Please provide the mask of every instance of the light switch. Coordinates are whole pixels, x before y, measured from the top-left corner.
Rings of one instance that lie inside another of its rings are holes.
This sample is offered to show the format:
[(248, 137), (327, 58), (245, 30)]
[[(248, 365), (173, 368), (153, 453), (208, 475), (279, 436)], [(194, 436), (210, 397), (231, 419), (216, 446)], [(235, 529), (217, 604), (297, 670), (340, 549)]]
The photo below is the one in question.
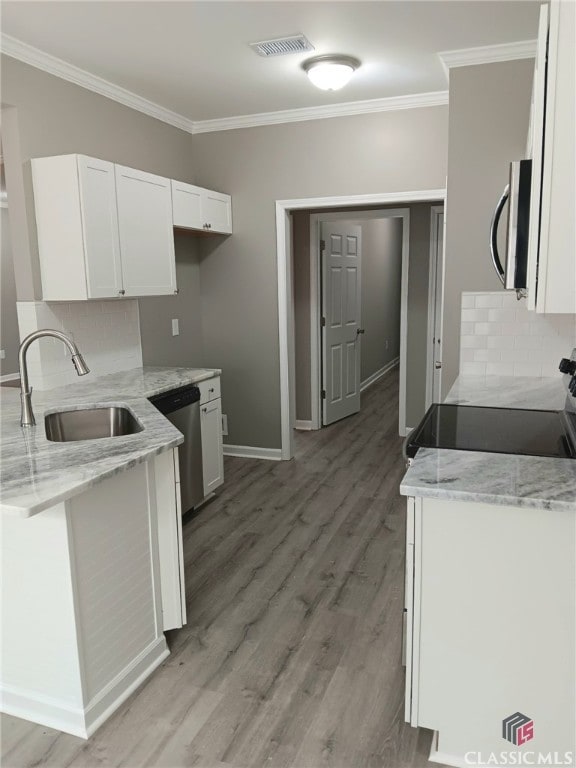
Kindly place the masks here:
[(5, 359), (6, 355), (5, 350), (1, 349), (3, 350), (0, 350), (0, 359)]
[(174, 336), (178, 336), (179, 334), (179, 320), (177, 319), (172, 319), (172, 335)]

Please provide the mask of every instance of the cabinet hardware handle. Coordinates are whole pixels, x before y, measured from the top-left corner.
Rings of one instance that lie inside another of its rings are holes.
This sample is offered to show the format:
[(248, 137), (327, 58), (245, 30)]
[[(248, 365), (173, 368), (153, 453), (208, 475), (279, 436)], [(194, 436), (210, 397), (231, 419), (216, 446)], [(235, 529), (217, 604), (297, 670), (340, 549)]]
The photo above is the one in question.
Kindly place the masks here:
[(211, 393), (213, 393), (215, 391), (214, 388), (210, 388), (209, 391)]
[(177, 287), (174, 291), (174, 294), (179, 294), (179, 290)]
[(119, 295), (125, 295), (125, 291), (126, 290), (122, 289), (118, 291)]
[(205, 413), (207, 412), (207, 408), (205, 407), (201, 410)]

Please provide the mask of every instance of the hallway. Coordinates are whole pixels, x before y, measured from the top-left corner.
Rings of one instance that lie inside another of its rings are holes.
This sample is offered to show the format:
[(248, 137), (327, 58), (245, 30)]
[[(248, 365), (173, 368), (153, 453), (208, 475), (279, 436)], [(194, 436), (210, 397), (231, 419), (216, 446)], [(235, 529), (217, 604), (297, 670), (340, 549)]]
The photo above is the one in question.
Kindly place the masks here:
[(427, 765), (432, 733), (411, 728), (403, 722), (404, 672), (401, 662), (405, 501), (397, 492), (404, 469), (398, 432), (398, 375), (395, 369), (364, 393), (361, 413), (317, 432), (296, 434), (297, 455), (293, 462), (226, 459), (226, 482), (218, 497), (184, 527), (189, 625), (168, 635), (172, 653), (165, 663), (88, 742), (10, 717), (2, 718), (3, 766), (11, 766), (148, 766), (214, 768), (414, 768)]

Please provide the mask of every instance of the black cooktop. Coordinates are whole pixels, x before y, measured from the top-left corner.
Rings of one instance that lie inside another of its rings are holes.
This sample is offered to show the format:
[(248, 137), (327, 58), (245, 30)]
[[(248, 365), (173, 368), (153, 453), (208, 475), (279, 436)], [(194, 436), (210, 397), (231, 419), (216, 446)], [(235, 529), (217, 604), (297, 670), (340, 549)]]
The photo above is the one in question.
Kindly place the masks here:
[(563, 411), (531, 410), (443, 404), (433, 404), (419, 425), (408, 437), (405, 450), (408, 457), (413, 457), (419, 448), (437, 448), (561, 458), (576, 458), (576, 448), (571, 438), (569, 423), (570, 419), (575, 420), (574, 414), (569, 414)]

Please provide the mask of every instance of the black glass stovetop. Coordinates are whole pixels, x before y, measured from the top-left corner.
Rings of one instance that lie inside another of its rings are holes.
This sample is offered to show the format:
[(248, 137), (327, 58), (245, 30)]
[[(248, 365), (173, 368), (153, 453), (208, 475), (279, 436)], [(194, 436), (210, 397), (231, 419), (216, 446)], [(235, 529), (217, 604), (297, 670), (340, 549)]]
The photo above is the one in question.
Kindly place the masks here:
[(407, 438), (406, 451), (408, 457), (413, 457), (419, 448), (437, 448), (561, 458), (576, 458), (576, 448), (571, 439), (568, 421), (575, 416), (562, 411), (514, 409), (446, 404), (433, 404), (417, 428)]

